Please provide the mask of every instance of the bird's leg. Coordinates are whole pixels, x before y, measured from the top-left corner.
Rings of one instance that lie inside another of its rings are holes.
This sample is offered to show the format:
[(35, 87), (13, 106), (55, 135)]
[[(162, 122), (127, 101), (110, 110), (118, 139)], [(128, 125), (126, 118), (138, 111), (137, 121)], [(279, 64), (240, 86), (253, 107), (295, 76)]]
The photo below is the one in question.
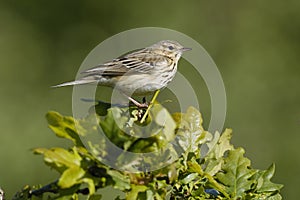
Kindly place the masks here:
[(149, 112), (153, 105), (160, 91), (161, 90), (157, 90), (157, 92), (156, 90), (148, 106), (146, 111), (143, 116), (140, 122), (141, 123), (145, 122), (146, 118), (149, 113)]
[(137, 101), (131, 97), (126, 95), (129, 100), (135, 105), (139, 108), (148, 108), (148, 104), (145, 102), (141, 103)]
[(143, 97), (142, 102), (144, 103), (148, 103), (146, 101), (146, 97)]
[(130, 96), (129, 96), (125, 93), (121, 91), (120, 93), (124, 96), (131, 102), (136, 106), (139, 108), (147, 108), (148, 106), (148, 104), (147, 103), (143, 101), (143, 103), (141, 103), (136, 100)]

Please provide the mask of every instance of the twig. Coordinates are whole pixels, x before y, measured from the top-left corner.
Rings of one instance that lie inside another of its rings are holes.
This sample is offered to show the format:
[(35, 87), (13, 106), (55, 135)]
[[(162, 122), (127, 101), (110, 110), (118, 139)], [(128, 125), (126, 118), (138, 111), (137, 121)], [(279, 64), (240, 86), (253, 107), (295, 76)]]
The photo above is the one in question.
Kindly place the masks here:
[(145, 121), (148, 114), (150, 110), (153, 106), (154, 102), (155, 102), (158, 95), (160, 91), (161, 90), (157, 90), (154, 94), (150, 103), (147, 109), (140, 122), (141, 123), (143, 123)]
[(59, 189), (57, 185), (58, 180), (55, 181), (44, 186), (38, 189), (33, 190), (32, 189), (29, 193), (30, 196), (34, 195), (35, 196), (39, 196), (43, 194), (43, 193), (50, 192), (56, 194), (54, 193), (58, 193), (58, 189)]
[[(41, 188), (29, 191), (29, 197), (33, 196), (32, 195), (36, 196), (40, 196), (45, 193), (49, 192), (50, 193), (56, 194), (60, 192), (61, 188), (59, 188), (58, 184), (57, 186), (58, 180), (55, 181), (46, 185)], [(89, 189), (87, 188), (83, 188), (79, 189), (75, 192), (78, 194), (88, 195), (89, 193)], [(4, 200), (2, 199), (0, 199), (0, 200)], [(97, 186), (96, 188), (98, 188)]]

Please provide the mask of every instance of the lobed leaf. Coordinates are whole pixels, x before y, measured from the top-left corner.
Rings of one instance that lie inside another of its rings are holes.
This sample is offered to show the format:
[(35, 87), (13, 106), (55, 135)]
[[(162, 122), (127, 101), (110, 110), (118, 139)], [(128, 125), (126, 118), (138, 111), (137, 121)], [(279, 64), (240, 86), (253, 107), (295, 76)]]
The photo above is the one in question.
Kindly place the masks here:
[(230, 144), (230, 140), (232, 136), (232, 130), (230, 129), (226, 129), (220, 136), (219, 132), (216, 132), (213, 138), (210, 142), (207, 143), (208, 148), (208, 152), (204, 159), (205, 159), (206, 166), (204, 171), (212, 176), (213, 176), (219, 171), (220, 171), (224, 161), (223, 157), (225, 153), (226, 152), (233, 149), (233, 145)]
[(63, 116), (56, 112), (52, 111), (51, 111), (46, 114), (47, 121), (48, 119), (49, 128), (59, 137), (65, 138), (71, 140), (75, 145), (79, 146), (83, 146), (80, 136), (84, 136), (85, 134), (85, 129), (81, 128), (81, 127), (76, 120), (71, 117), (67, 117)]
[[(194, 152), (197, 154), (201, 153), (200, 152), (200, 145), (206, 141), (206, 134), (202, 126), (202, 119), (201, 115), (199, 111), (192, 107), (189, 107), (186, 113), (182, 114), (176, 114), (175, 116), (175, 120), (177, 120), (177, 124), (179, 121), (177, 135), (179, 145), (183, 150), (185, 152)], [(180, 120), (178, 119), (179, 117), (180, 115)]]
[(271, 182), (271, 178), (273, 177), (275, 170), (275, 166), (273, 163), (267, 170), (259, 171), (256, 176), (257, 182), (257, 186), (256, 188), (258, 193), (269, 192), (278, 192), (283, 186), (284, 185), (278, 184), (274, 184), (276, 183)]
[[(96, 189), (110, 186), (126, 193), (126, 200), (140, 199), (153, 200), (163, 200), (169, 195), (171, 199), (187, 199), (191, 200), (208, 199), (259, 199), (278, 200), (282, 198), (279, 193), (282, 185), (273, 183), (270, 179), (274, 176), (275, 166), (271, 165), (267, 170), (252, 170), (250, 160), (244, 157), (244, 149), (234, 147), (230, 142), (232, 135), (231, 129), (227, 129), (221, 134), (217, 132), (214, 135), (203, 129), (201, 113), (196, 109), (190, 106), (185, 113), (176, 113), (172, 115), (162, 106), (155, 103), (145, 123), (141, 124), (137, 115), (141, 110), (133, 108), (124, 108), (103, 106), (85, 118), (79, 120), (63, 116), (56, 112), (49, 112), (46, 116), (50, 127), (58, 137), (65, 138), (72, 141), (74, 146), (68, 150), (61, 148), (35, 148), (34, 153), (44, 155), (44, 162), (61, 173), (58, 181), (54, 182), (55, 187), (43, 187), (34, 194), (42, 194), (46, 192), (57, 192), (55, 199), (79, 199), (78, 194), (88, 194), (88, 200), (100, 200), (102, 195), (96, 194)], [(98, 141), (88, 136), (98, 134), (99, 125), (111, 142), (124, 150), (137, 153), (130, 157), (120, 154), (117, 160), (116, 165), (121, 167), (125, 171), (119, 171), (108, 167), (101, 163), (102, 159), (108, 159), (113, 152), (108, 152), (105, 140)], [(147, 172), (135, 174), (129, 174), (126, 170), (131, 169), (148, 169), (140, 163), (146, 162), (146, 164), (159, 166), (175, 157), (178, 158), (175, 162), (166, 167), (153, 172)], [(19, 192), (19, 199), (30, 199), (30, 189)], [(153, 152), (154, 156), (143, 160), (138, 153)], [(200, 150), (205, 144), (209, 152), (205, 155), (200, 155)], [(86, 139), (90, 149), (86, 148), (81, 141), (82, 136)], [(141, 138), (135, 137), (145, 134), (151, 137)]]
[(34, 149), (34, 153), (39, 154), (43, 154), (44, 156), (44, 161), (48, 164), (55, 168), (57, 171), (61, 172), (62, 168), (64, 169), (69, 168), (80, 166), (80, 163), (82, 159), (80, 155), (77, 152), (75, 148), (71, 151), (66, 150), (62, 148), (57, 148), (59, 147), (55, 148), (48, 149), (44, 148), (38, 148)]
[(228, 194), (234, 199), (238, 198), (242, 198), (245, 194), (245, 192), (251, 189), (252, 184), (256, 183), (255, 182), (254, 180), (250, 179), (256, 172), (256, 171), (250, 168), (250, 160), (246, 158), (243, 156), (245, 152), (243, 148), (236, 148), (238, 149), (230, 150), (228, 154), (228, 155), (229, 156), (224, 159), (224, 163), (222, 166), (222, 171), (218, 172), (216, 175), (218, 181), (224, 185)]

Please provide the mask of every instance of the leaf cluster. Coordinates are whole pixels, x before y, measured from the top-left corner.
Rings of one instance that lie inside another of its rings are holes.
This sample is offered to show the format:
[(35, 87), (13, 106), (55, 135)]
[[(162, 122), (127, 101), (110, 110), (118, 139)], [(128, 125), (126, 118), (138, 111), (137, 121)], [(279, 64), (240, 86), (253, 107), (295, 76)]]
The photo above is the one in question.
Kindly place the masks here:
[[(125, 196), (115, 198), (119, 200), (123, 199), (130, 200), (160, 200), (168, 198), (172, 200), (186, 199), (190, 200), (213, 199), (262, 199), (277, 200), (281, 199), (280, 191), (282, 185), (271, 182), (275, 169), (274, 163), (266, 170), (252, 169), (250, 160), (244, 156), (245, 151), (242, 147), (236, 148), (230, 143), (232, 132), (229, 128), (221, 134), (217, 132), (213, 134), (205, 130), (202, 125), (202, 118), (200, 112), (191, 106), (185, 113), (175, 113), (171, 115), (166, 109), (159, 104), (155, 104), (145, 124), (139, 124), (139, 115), (142, 110), (114, 107), (108, 108), (101, 104), (95, 107), (96, 112), (91, 112), (87, 117), (80, 119), (62, 115), (56, 112), (49, 112), (46, 117), (50, 128), (57, 136), (71, 141), (71, 146), (67, 149), (59, 147), (47, 148), (36, 148), (33, 152), (44, 156), (44, 162), (59, 173), (58, 179), (52, 183), (42, 186), (26, 187), (15, 195), (14, 199), (77, 199), (81, 196), (86, 196), (87, 199), (95, 200), (102, 199), (98, 189), (110, 186), (123, 192)], [(112, 152), (109, 147), (107, 139), (125, 152), (133, 152), (132, 156), (128, 157), (127, 154)], [(114, 167), (104, 164), (111, 159), (111, 155), (117, 156)], [(141, 158), (141, 155), (152, 153), (152, 157)], [(98, 137), (100, 128), (106, 137)], [(151, 166), (155, 166), (157, 170), (151, 171)], [(146, 134), (150, 137), (137, 137)], [(133, 174), (132, 170), (139, 170)]]

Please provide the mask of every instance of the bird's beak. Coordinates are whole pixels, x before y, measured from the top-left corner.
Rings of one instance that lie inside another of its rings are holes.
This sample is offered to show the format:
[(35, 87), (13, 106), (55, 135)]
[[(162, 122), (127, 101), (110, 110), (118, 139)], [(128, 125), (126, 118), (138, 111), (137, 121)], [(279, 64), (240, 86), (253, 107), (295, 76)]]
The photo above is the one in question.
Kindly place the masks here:
[(192, 48), (184, 47), (182, 48), (181, 49), (182, 53), (183, 52), (192, 50)]

